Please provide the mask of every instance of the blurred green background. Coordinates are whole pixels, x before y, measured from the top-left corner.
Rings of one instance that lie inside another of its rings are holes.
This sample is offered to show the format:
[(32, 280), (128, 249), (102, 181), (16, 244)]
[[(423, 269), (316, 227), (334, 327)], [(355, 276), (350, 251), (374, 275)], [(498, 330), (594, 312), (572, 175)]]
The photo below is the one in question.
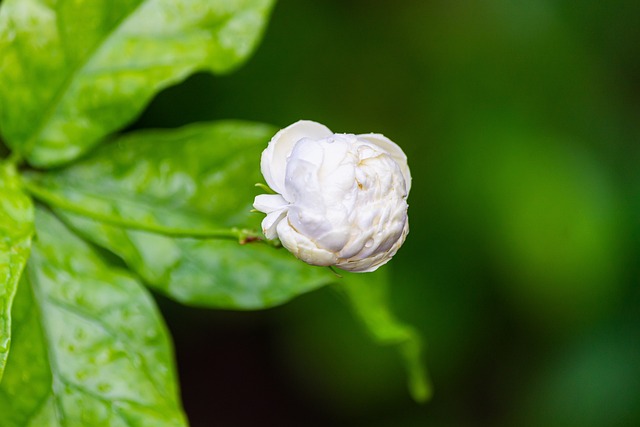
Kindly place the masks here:
[(411, 233), (391, 265), (393, 307), (399, 318), (418, 327), (427, 344), (426, 360), (435, 384), (434, 400), (423, 406), (413, 403), (406, 392), (402, 368), (394, 350), (373, 345), (337, 294), (327, 289), (307, 295), (279, 308), (254, 314), (186, 309), (162, 300), (176, 344), (185, 406), (193, 426), (543, 426), (547, 427), (640, 426), (640, 291), (638, 287), (640, 244), (640, 1), (500, 0), (375, 1), (367, 0), (280, 0), (258, 52), (243, 68), (228, 76), (197, 75), (159, 95), (134, 127), (172, 127), (195, 121), (225, 118), (249, 119), (285, 126), (301, 118), (319, 121), (339, 133), (383, 132), (407, 152), (414, 182), (410, 199)]

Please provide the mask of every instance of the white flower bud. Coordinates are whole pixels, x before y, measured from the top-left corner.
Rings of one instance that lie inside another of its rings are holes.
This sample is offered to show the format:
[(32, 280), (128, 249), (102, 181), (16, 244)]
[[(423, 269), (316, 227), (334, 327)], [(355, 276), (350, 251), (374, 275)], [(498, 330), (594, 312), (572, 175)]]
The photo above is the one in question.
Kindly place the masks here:
[(277, 133), (270, 141), (261, 158), (261, 170), (268, 185), (278, 194), (257, 196), (253, 204), (256, 209), (267, 214), (262, 223), (263, 232), (268, 239), (279, 238), (282, 244), (298, 258), (312, 265), (333, 266), (355, 272), (370, 272), (389, 261), (403, 243), (408, 232), (407, 198), (412, 182), (405, 154), (395, 143), (380, 134), (335, 134), (321, 124), (310, 121), (298, 121)]

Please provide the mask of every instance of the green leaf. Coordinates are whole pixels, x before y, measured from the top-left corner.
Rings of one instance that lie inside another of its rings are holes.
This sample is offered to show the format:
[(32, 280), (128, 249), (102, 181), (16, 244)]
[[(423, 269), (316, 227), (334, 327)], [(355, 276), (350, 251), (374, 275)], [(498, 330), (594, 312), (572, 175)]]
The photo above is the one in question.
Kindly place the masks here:
[[(324, 269), (311, 267), (295, 259), (284, 249), (278, 250), (258, 242), (245, 245), (237, 244), (243, 227), (258, 230), (262, 216), (250, 212), (256, 191), (254, 184), (262, 179), (259, 169), (260, 154), (276, 130), (266, 125), (233, 121), (213, 123), (198, 124), (171, 131), (144, 131), (125, 136), (100, 147), (83, 160), (66, 168), (30, 176), (28, 183), (30, 190), (43, 200), (64, 210), (59, 213), (65, 220), (88, 239), (118, 255), (149, 284), (171, 297), (186, 304), (211, 307), (242, 309), (257, 309), (280, 304), (300, 294), (317, 288), (332, 280), (333, 276)], [(174, 236), (232, 237), (235, 241), (215, 239), (170, 238), (159, 233)]]
[(419, 402), (424, 402), (430, 399), (432, 393), (431, 384), (422, 357), (422, 345), (420, 337), (414, 329), (399, 322), (389, 310), (388, 293), (389, 281), (386, 268), (382, 268), (373, 273), (357, 274), (344, 272), (344, 279), (334, 287), (346, 295), (356, 316), (361, 320), (375, 341), (383, 345), (396, 345), (404, 361), (408, 374), (408, 385), (413, 398)]
[(281, 304), (296, 296), (318, 288), (336, 279), (327, 269), (307, 265), (293, 257), (288, 251), (257, 243), (243, 245), (227, 240), (174, 238), (138, 230), (130, 230), (103, 223), (78, 215), (58, 210), (59, 215), (82, 235), (118, 255), (151, 286), (170, 297), (188, 305), (232, 309), (261, 309)]
[(103, 145), (81, 161), (66, 168), (41, 174), (30, 175), (27, 183), (34, 194), (53, 205), (103, 221), (123, 226), (174, 235), (236, 235), (229, 230), (235, 227), (252, 227), (257, 230), (262, 216), (251, 213), (253, 199), (257, 191), (253, 185), (262, 179), (259, 169), (260, 154), (277, 129), (267, 125), (235, 121), (222, 121), (212, 123), (191, 125), (177, 130), (143, 131), (121, 137), (109, 144)]
[(185, 426), (186, 422), (180, 408), (174, 372), (172, 352), (168, 334), (152, 299), (141, 285), (127, 273), (106, 264), (93, 249), (73, 234), (51, 214), (41, 209), (36, 212), (37, 239), (14, 305), (14, 345), (0, 389), (0, 411), (5, 427), (79, 426)]
[(106, 136), (134, 119), (158, 91), (183, 79), (195, 71), (227, 72), (237, 66), (252, 53), (264, 28), (274, 0), (97, 0), (77, 2), (61, 0), (5, 0), (0, 9), (0, 130), (11, 147), (20, 152), (34, 166), (49, 167), (73, 160)]
[(12, 164), (0, 163), (0, 379), (1, 381), (9, 353), (11, 340), (11, 308), (21, 275), (28, 258), (33, 230), (33, 206), (30, 198), (22, 192), (21, 185), (16, 170)]

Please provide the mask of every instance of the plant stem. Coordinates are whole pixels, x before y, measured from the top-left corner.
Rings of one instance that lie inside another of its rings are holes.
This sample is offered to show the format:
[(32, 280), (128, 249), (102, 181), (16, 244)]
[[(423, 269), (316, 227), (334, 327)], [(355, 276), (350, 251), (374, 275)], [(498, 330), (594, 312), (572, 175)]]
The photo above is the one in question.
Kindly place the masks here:
[(255, 186), (261, 189), (267, 193), (270, 194), (278, 194), (268, 186), (266, 184), (260, 183), (256, 183)]
[(257, 242), (266, 244), (275, 248), (280, 248), (282, 244), (277, 240), (267, 240), (258, 231), (247, 229), (242, 229), (235, 227), (230, 228), (208, 229), (195, 229), (168, 227), (156, 224), (144, 224), (134, 220), (129, 220), (112, 216), (107, 214), (99, 213), (70, 202), (66, 199), (50, 192), (42, 188), (28, 180), (23, 180), (25, 188), (34, 198), (58, 208), (102, 222), (119, 227), (166, 235), (171, 237), (182, 238), (207, 239), (228, 239), (235, 240), (242, 244)]

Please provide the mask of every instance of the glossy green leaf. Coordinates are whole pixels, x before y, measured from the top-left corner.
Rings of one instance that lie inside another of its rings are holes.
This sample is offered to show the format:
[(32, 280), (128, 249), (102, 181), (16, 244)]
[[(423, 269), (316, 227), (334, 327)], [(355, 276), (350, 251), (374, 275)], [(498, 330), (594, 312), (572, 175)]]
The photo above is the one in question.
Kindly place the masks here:
[(33, 208), (31, 199), (22, 192), (19, 178), (15, 169), (11, 164), (0, 163), (0, 380), (2, 380), (4, 370), (10, 348), (11, 338), (11, 308), (21, 274), (28, 258), (33, 230)]
[(122, 137), (97, 149), (89, 156), (67, 168), (30, 176), (28, 182), (33, 192), (51, 204), (104, 221), (120, 225), (168, 234), (215, 235), (221, 230), (221, 235), (234, 236), (229, 230), (234, 227), (252, 227), (258, 231), (262, 215), (250, 213), (254, 196), (258, 193), (254, 185), (262, 180), (259, 168), (260, 154), (276, 130), (270, 126), (247, 122), (224, 121), (205, 124), (198, 124), (171, 131), (143, 131)]
[(415, 401), (422, 402), (429, 400), (432, 394), (431, 385), (422, 357), (422, 345), (420, 337), (414, 329), (398, 321), (390, 311), (388, 293), (389, 279), (385, 267), (373, 273), (361, 274), (345, 273), (343, 280), (336, 284), (335, 288), (346, 295), (356, 316), (361, 320), (375, 341), (383, 345), (393, 345), (397, 347), (405, 363), (408, 374), (408, 386)]
[(92, 248), (73, 234), (51, 214), (39, 209), (36, 213), (37, 239), (14, 305), (14, 345), (0, 389), (0, 411), (4, 427), (79, 426), (185, 426), (186, 422), (180, 408), (173, 366), (173, 359), (168, 334), (152, 299), (141, 285), (127, 273), (105, 264)]
[(324, 268), (310, 266), (296, 259), (287, 251), (259, 243), (241, 245), (233, 240), (174, 238), (138, 230), (129, 230), (100, 222), (75, 214), (58, 211), (61, 217), (87, 238), (120, 256), (127, 264), (157, 290), (185, 304), (230, 309), (259, 309), (281, 304), (296, 296), (327, 284), (335, 279), (331, 272)]
[(262, 34), (273, 0), (102, 0), (81, 1), (53, 0), (5, 0), (0, 8), (0, 130), (11, 147), (24, 155), (32, 165), (46, 167), (67, 162), (77, 157), (104, 137), (134, 119), (157, 92), (199, 70), (226, 72), (240, 64), (254, 49)]
[[(261, 215), (250, 212), (254, 196), (259, 192), (253, 185), (262, 180), (259, 168), (260, 154), (276, 130), (269, 126), (244, 122), (223, 122), (194, 125), (171, 131), (145, 131), (126, 136), (100, 147), (88, 157), (67, 168), (29, 176), (29, 189), (49, 204), (65, 209), (59, 213), (75, 228), (89, 239), (118, 255), (148, 283), (169, 296), (187, 304), (222, 308), (253, 309), (276, 305), (323, 285), (334, 278), (328, 270), (311, 267), (295, 259), (285, 249), (277, 250), (260, 242), (244, 245), (238, 244), (238, 228), (248, 227), (258, 232)], [(234, 237), (236, 240), (176, 238), (183, 235)]]

